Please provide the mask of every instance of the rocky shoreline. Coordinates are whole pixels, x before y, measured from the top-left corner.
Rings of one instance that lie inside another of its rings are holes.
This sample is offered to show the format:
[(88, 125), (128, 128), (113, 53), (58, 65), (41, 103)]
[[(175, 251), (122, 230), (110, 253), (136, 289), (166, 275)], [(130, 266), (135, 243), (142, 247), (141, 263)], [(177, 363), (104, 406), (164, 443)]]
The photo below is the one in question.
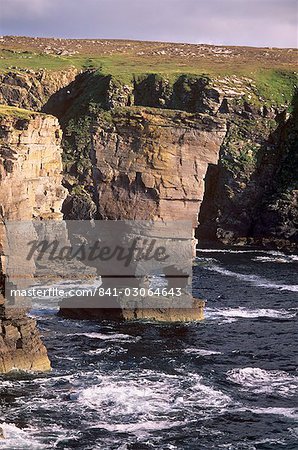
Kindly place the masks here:
[[(298, 199), (297, 147), (298, 135), (297, 94), (292, 94), (291, 101), (282, 103), (262, 97), (252, 79), (239, 76), (201, 76), (180, 74), (174, 80), (159, 74), (146, 74), (123, 81), (94, 69), (78, 70), (73, 68), (55, 73), (43, 70), (14, 69), (0, 74), (0, 209), (1, 222), (0, 249), (1, 258), (0, 373), (16, 368), (30, 370), (49, 370), (50, 366), (34, 321), (26, 316), (26, 311), (8, 310), (3, 306), (5, 274), (5, 220), (60, 220), (64, 218), (70, 220), (189, 220), (193, 227), (193, 234), (202, 246), (261, 246), (293, 252), (297, 251)], [(202, 320), (203, 303), (198, 301), (192, 311), (143, 310), (121, 311), (122, 319), (151, 319), (161, 321)], [(66, 308), (62, 313), (66, 317), (99, 319), (103, 312), (77, 311)]]

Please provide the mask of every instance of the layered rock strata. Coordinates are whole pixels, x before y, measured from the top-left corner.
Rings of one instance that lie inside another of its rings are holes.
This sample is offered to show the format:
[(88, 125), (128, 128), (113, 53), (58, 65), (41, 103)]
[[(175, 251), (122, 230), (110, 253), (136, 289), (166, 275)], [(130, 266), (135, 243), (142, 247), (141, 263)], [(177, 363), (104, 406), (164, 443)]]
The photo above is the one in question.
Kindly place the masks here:
[[(201, 114), (194, 114), (172, 111), (164, 111), (147, 108), (126, 107), (119, 110), (115, 109), (104, 115), (98, 114), (92, 123), (90, 134), (90, 152), (85, 164), (90, 170), (79, 186), (71, 189), (71, 194), (64, 204), (63, 211), (68, 218), (92, 218), (116, 220), (139, 220), (186, 221), (191, 222), (194, 231), (198, 224), (198, 213), (204, 193), (204, 179), (208, 165), (217, 163), (220, 147), (226, 132), (224, 121)], [(201, 320), (203, 316), (203, 302), (193, 301), (188, 308), (175, 309), (171, 308), (156, 309), (137, 307), (130, 310), (78, 310), (67, 308), (67, 304), (63, 305), (61, 313), (68, 317), (101, 318), (116, 317), (120, 319), (150, 319), (160, 321), (186, 321)], [(68, 184), (77, 183), (76, 178), (71, 171), (65, 177)]]
[(62, 175), (61, 144), (61, 133), (57, 119), (53, 117), (17, 109), (0, 107), (0, 212), (1, 216), (0, 233), (0, 254), (1, 260), (0, 275), (1, 279), (0, 308), (0, 372), (8, 372), (15, 369), (24, 370), (45, 371), (50, 369), (50, 364), (45, 347), (42, 342), (34, 320), (26, 316), (26, 310), (14, 306), (8, 307), (5, 302), (5, 290), (4, 286), (6, 274), (5, 264), (7, 255), (5, 220), (62, 219), (61, 206), (66, 193), (61, 185)]
[[(278, 72), (278, 81), (272, 78), (272, 87), (264, 83), (257, 86), (256, 82), (247, 77), (235, 76), (215, 77), (188, 75), (180, 75), (174, 81), (158, 74), (140, 75), (124, 83), (111, 76), (102, 75), (95, 70), (88, 70), (77, 75), (74, 69), (67, 72), (61, 71), (59, 77), (45, 71), (36, 72), (25, 70), (14, 71), (1, 75), (0, 98), (3, 103), (43, 110), (58, 116), (63, 129), (65, 184), (70, 193), (63, 207), (64, 217), (78, 219), (99, 218), (103, 216), (115, 216), (115, 198), (120, 203), (118, 216), (130, 214), (125, 203), (131, 203), (131, 214), (145, 216), (143, 205), (150, 206), (147, 215), (159, 214), (156, 202), (164, 212), (165, 201), (163, 192), (157, 193), (158, 200), (154, 200), (155, 192), (150, 170), (145, 183), (150, 186), (143, 187), (145, 176), (143, 162), (139, 171), (132, 168), (133, 175), (123, 166), (126, 155), (109, 169), (113, 175), (103, 172), (103, 177), (113, 177), (111, 184), (101, 179), (102, 162), (100, 152), (105, 147), (112, 148), (119, 133), (119, 144), (123, 150), (125, 134), (132, 133), (129, 145), (144, 147), (137, 135), (146, 137), (146, 130), (141, 131), (143, 124), (147, 121), (151, 130), (154, 116), (159, 121), (162, 115), (170, 117), (173, 109), (178, 117), (182, 112), (205, 114), (212, 120), (219, 120), (226, 124), (227, 132), (221, 145), (217, 164), (211, 154), (204, 189), (204, 200), (200, 215), (198, 237), (202, 245), (263, 245), (276, 248), (295, 249), (297, 245), (297, 186), (295, 173), (288, 168), (296, 157), (297, 125), (297, 97), (293, 96), (292, 114), (288, 117), (290, 93), (297, 77), (294, 73)], [(176, 216), (182, 203), (177, 198), (180, 186), (171, 201), (171, 211)], [(165, 146), (168, 137), (170, 147), (173, 136), (164, 132), (159, 137)], [(179, 122), (171, 118), (162, 120), (173, 122), (178, 134)], [(138, 196), (142, 200), (137, 211), (134, 202)], [(151, 137), (157, 143), (159, 136)], [(165, 187), (168, 196), (171, 188)], [(183, 210), (190, 208), (190, 201)], [(125, 200), (128, 191), (130, 199)]]
[[(105, 76), (94, 70), (88, 70), (60, 83), (58, 90), (51, 89), (28, 92), (28, 106), (57, 116), (63, 130), (64, 185), (69, 192), (62, 209), (65, 219), (128, 219), (191, 220), (194, 229), (198, 226), (198, 238), (203, 245), (232, 245), (259, 244), (294, 249), (297, 242), (297, 216), (296, 211), (297, 198), (293, 171), (289, 170), (289, 161), (295, 157), (296, 115), (287, 116), (288, 104), (262, 97), (262, 92), (251, 79), (244, 77), (217, 77), (180, 75), (174, 80), (155, 74), (134, 77), (130, 82), (124, 83), (111, 76)], [(7, 88), (10, 83), (8, 76), (1, 91), (3, 103), (23, 105), (23, 100), (15, 95), (15, 91)], [(283, 78), (286, 86), (292, 75), (284, 74)], [(12, 76), (14, 85), (24, 74)], [(49, 75), (46, 80), (39, 82), (41, 86), (48, 86)]]
[(204, 193), (204, 178), (209, 164), (217, 164), (220, 146), (226, 133), (225, 125), (222, 121), (203, 115), (196, 115), (139, 108), (131, 109), (126, 108), (120, 112), (111, 112), (110, 116), (103, 119), (99, 117), (93, 128), (92, 139), (92, 157), (96, 204), (99, 216), (103, 219), (126, 219), (147, 220), (151, 219), (169, 221), (183, 220), (192, 222), (194, 229), (197, 225), (198, 213)]
[[(90, 309), (68, 307), (66, 301), (59, 313), (60, 315), (65, 317), (79, 320), (80, 319), (98, 320), (100, 318), (106, 320), (116, 320), (120, 321), (133, 320), (148, 320), (158, 322), (189, 322), (200, 321), (204, 319), (204, 310), (205, 302), (194, 298), (191, 307), (179, 308), (164, 308), (140, 307), (132, 308), (119, 308), (117, 304), (115, 308), (98, 309), (94, 308)], [(149, 298), (153, 305), (154, 300), (159, 300), (159, 298)]]
[[(205, 116), (201, 129), (209, 122), (220, 122), (227, 131), (221, 143), (218, 159), (215, 163), (211, 150), (206, 178), (201, 170), (199, 176), (202, 182), (198, 192), (198, 199), (204, 197), (203, 208), (197, 205), (200, 223), (197, 235), (202, 245), (245, 245), (249, 244), (294, 249), (297, 245), (296, 191), (295, 174), (287, 168), (297, 153), (295, 146), (297, 131), (296, 96), (292, 98), (292, 106), (285, 102), (265, 99), (254, 82), (248, 78), (232, 76), (215, 78), (181, 75), (173, 82), (157, 74), (141, 76), (126, 84), (93, 71), (87, 71), (77, 76), (74, 81), (49, 99), (43, 109), (58, 116), (64, 132), (65, 184), (70, 192), (62, 210), (67, 218), (85, 218), (116, 217), (115, 200), (119, 206), (118, 217), (151, 216), (166, 213), (164, 205), (170, 205), (169, 199), (172, 195), (170, 211), (173, 216), (179, 216), (182, 203), (178, 198), (182, 188), (173, 175), (173, 185), (162, 186), (160, 191), (153, 187), (161, 167), (150, 168), (144, 173), (144, 165), (139, 155), (127, 162), (127, 148), (131, 145), (132, 153), (143, 152), (150, 139), (157, 149), (159, 144), (170, 149), (173, 145), (172, 127), (178, 137), (180, 129), (200, 127), (200, 114)], [(184, 152), (188, 138), (191, 146), (195, 141), (187, 132), (181, 145)], [(290, 79), (294, 74), (283, 74), (285, 89)], [(123, 158), (114, 155), (116, 145), (123, 151)], [(198, 160), (208, 160), (199, 151)], [(105, 148), (109, 148), (108, 162), (102, 161), (107, 156)], [(135, 203), (137, 197), (141, 200), (136, 210)], [(190, 208), (191, 200), (183, 209)], [(188, 168), (184, 166), (185, 173), (190, 173)], [(187, 189), (192, 201), (193, 194)], [(130, 203), (131, 212), (127, 210)]]
[(66, 71), (59, 71), (59, 73), (51, 72), (44, 70), (35, 71), (28, 69), (20, 69), (18, 70), (12, 70), (4, 73), (0, 73), (0, 104), (3, 104), (31, 110), (39, 111), (52, 95), (67, 85), (74, 79), (77, 74), (77, 69), (69, 69)]

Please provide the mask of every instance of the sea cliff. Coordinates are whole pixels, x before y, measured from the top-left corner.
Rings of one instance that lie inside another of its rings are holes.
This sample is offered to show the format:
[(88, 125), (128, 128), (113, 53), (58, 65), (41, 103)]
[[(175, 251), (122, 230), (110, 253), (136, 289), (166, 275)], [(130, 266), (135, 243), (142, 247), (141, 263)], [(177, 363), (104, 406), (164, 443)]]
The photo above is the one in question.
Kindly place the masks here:
[(16, 304), (12, 306), (6, 304), (5, 298), (6, 259), (7, 255), (5, 220), (30, 220), (51, 219), (56, 220), (62, 218), (61, 207), (65, 195), (65, 191), (61, 184), (62, 176), (61, 143), (61, 134), (57, 119), (51, 116), (31, 112), (26, 110), (0, 106), (0, 214), (1, 218), (0, 231), (1, 284), (0, 301), (0, 372), (8, 372), (15, 369), (24, 370), (46, 371), (50, 369), (50, 364), (45, 347), (42, 342), (34, 319), (27, 317), (25, 310)]
[[(0, 82), (0, 195), (1, 219), (25, 220), (36, 219), (129, 219), (190, 220), (200, 245), (211, 246), (251, 245), (295, 251), (297, 247), (297, 141), (297, 50), (258, 49), (115, 41), (92, 41), (58, 40), (5, 37), (1, 39)], [(34, 321), (26, 317), (25, 311), (7, 310), (4, 305), (5, 251), (2, 244), (1, 299), (0, 371), (8, 371), (15, 367), (27, 369), (49, 369), (49, 363)]]

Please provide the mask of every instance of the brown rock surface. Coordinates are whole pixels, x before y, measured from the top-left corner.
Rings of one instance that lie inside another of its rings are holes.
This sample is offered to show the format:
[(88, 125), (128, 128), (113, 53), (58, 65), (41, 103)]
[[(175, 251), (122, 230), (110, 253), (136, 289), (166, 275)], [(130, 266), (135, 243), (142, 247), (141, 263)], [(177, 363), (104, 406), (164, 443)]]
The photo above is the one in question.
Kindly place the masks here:
[[(0, 323), (1, 327), (0, 340), (0, 373), (6, 373), (15, 370), (42, 371), (46, 371), (50, 370), (50, 362), (48, 358), (46, 349), (42, 342), (36, 325), (36, 321), (25, 316), (25, 311), (14, 308), (9, 311), (6, 308), (0, 315)], [(4, 299), (0, 297), (0, 307), (3, 303)]]
[(68, 68), (70, 69), (58, 73), (42, 70), (36, 71), (28, 69), (20, 69), (17, 71), (9, 71), (4, 73), (0, 73), (0, 104), (4, 104), (32, 110), (39, 111), (52, 95), (70, 83), (75, 77), (77, 73), (77, 70), (73, 68)]
[(64, 190), (61, 186), (62, 172), (61, 149), (60, 144), (61, 136), (57, 119), (53, 117), (40, 114), (33, 114), (23, 110), (1, 107), (0, 112), (0, 213), (1, 217), (0, 232), (0, 325), (0, 372), (8, 372), (14, 369), (44, 371), (51, 369), (46, 350), (41, 340), (34, 320), (26, 316), (26, 310), (15, 307), (6, 308), (4, 297), (5, 267), (5, 229), (4, 220), (29, 220), (41, 218), (56, 219), (62, 218), (60, 211), (64, 196)]
[(197, 299), (193, 299), (192, 307), (180, 308), (151, 308), (139, 307), (127, 309), (116, 308), (114, 309), (96, 309), (68, 308), (66, 303), (60, 311), (59, 315), (73, 319), (106, 320), (117, 320), (121, 321), (130, 320), (148, 320), (158, 322), (190, 322), (204, 320), (204, 310), (205, 302)]
[[(135, 107), (126, 107), (98, 116), (92, 127), (90, 160), (92, 165), (92, 183), (94, 187), (93, 201), (97, 210), (98, 218), (114, 220), (139, 220), (190, 221), (194, 231), (197, 226), (199, 209), (204, 193), (204, 178), (209, 164), (217, 164), (220, 147), (226, 132), (224, 121), (202, 114), (190, 114), (186, 112)], [(69, 308), (66, 301), (60, 313), (66, 317), (99, 319), (115, 317), (120, 320), (141, 319), (172, 322), (179, 321), (194, 321), (203, 319), (203, 302), (191, 302), (188, 307), (182, 308), (173, 307), (156, 309), (138, 307), (130, 309), (118, 309), (114, 310)], [(72, 214), (77, 212), (72, 209)]]
[(224, 121), (201, 114), (189, 114), (182, 112), (155, 110), (147, 108), (122, 108), (121, 111), (112, 111), (108, 119), (104, 120), (100, 116), (93, 128), (92, 147), (93, 178), (97, 194), (97, 206), (100, 219), (131, 219), (142, 220), (155, 219), (192, 221), (194, 229), (197, 225), (199, 208), (204, 194), (204, 179), (209, 163), (217, 164), (220, 146), (226, 131)]
[[(19, 118), (12, 114), (8, 114), (1, 117), (1, 108), (0, 110), (0, 179), (1, 187), (0, 196), (1, 214), (5, 219), (16, 220), (30, 220), (34, 218), (62, 219), (61, 206), (64, 196), (64, 189), (61, 185), (62, 176), (61, 175), (62, 169), (61, 150), (60, 146), (61, 136), (58, 120), (53, 117), (40, 114), (32, 114), (25, 118)], [(13, 112), (13, 108), (7, 110)]]

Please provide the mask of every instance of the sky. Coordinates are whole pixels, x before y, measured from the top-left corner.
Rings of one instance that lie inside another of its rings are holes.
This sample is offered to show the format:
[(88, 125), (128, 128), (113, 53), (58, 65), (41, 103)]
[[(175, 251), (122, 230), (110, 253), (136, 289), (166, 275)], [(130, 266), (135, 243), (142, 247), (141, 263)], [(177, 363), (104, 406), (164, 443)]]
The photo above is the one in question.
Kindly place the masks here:
[(0, 35), (20, 35), (46, 37), (124, 39), (215, 44), (283, 47), (297, 47), (298, 7), (298, 0), (0, 0)]

